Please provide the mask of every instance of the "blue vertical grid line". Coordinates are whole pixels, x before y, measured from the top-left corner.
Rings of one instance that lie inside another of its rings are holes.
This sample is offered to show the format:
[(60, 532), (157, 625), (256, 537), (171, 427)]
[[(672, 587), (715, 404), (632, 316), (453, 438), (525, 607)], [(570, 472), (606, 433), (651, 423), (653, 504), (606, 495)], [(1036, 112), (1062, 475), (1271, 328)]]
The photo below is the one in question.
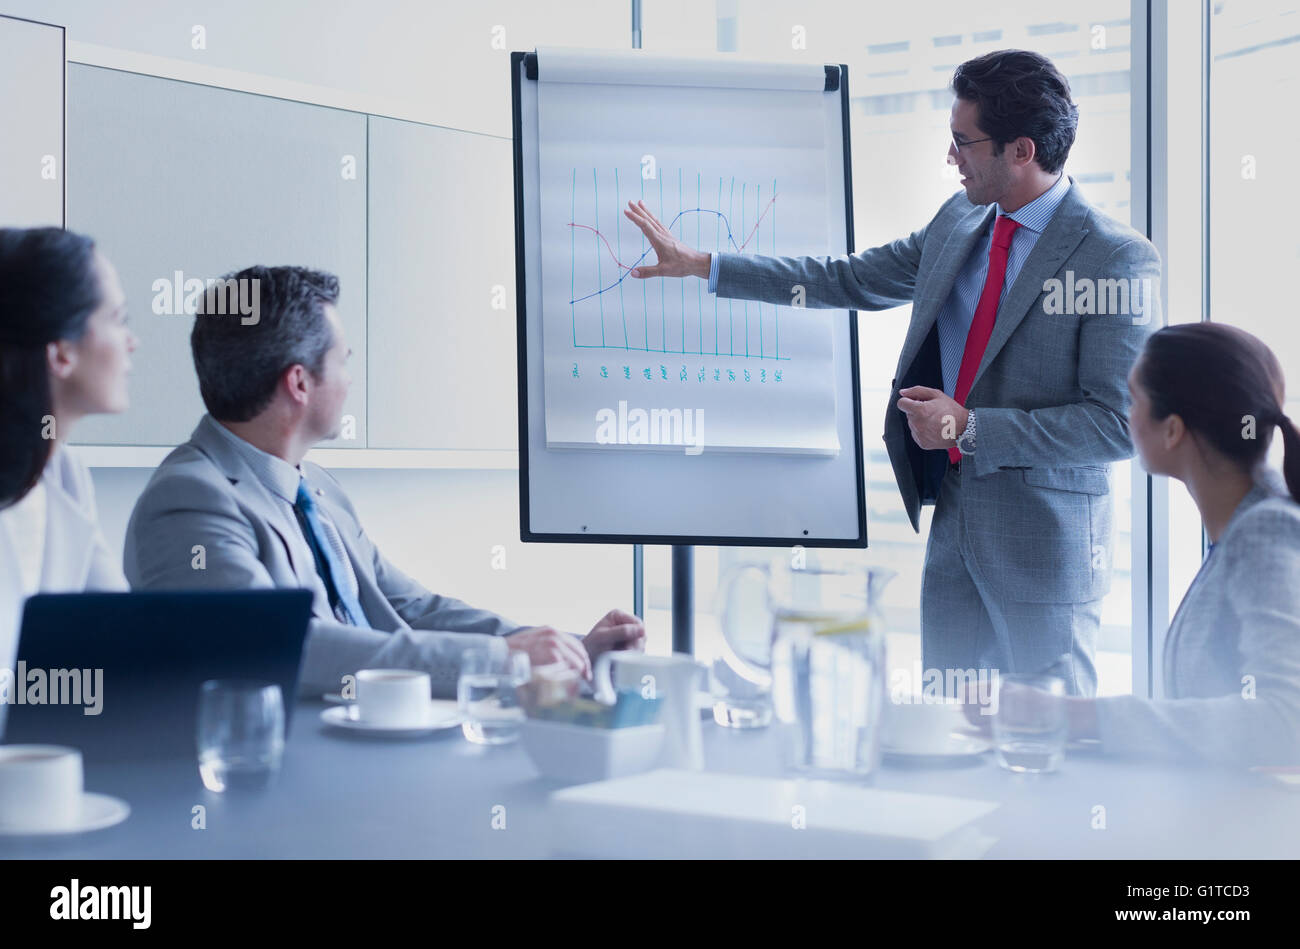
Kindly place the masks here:
[[(595, 227), (599, 228), (598, 195), (598, 180), (595, 168), (593, 166), (593, 194)], [(595, 249), (597, 265), (597, 286), (602, 286), (604, 281), (601, 277), (600, 262), (601, 254), (599, 233), (594, 231), (595, 241)], [(605, 334), (603, 304), (603, 294), (599, 294), (601, 326), (601, 346), (605, 345)]]
[[(622, 260), (621, 241), (621, 200), (619, 188), (618, 170), (615, 166), (614, 175), (616, 196), (615, 197), (615, 217), (617, 254), (621, 265)], [(622, 313), (624, 348), (628, 348), (628, 343), (625, 300), (624, 302), (622, 274), (620, 274), (619, 286), (620, 304)]]
[[(715, 345), (714, 354), (718, 355), (718, 300), (716, 292), (714, 298), (715, 334)], [(721, 216), (719, 215), (715, 228), (715, 253), (721, 253), (721, 239), (720, 235), (721, 225)], [(720, 175), (717, 207), (721, 209), (722, 190), (723, 180)]]
[[(749, 325), (748, 300), (744, 302), (745, 322), (745, 355), (749, 356)], [(742, 182), (741, 219), (741, 226), (740, 233), (742, 237), (745, 233), (745, 203), (746, 183)]]
[[(732, 298), (728, 298), (729, 328), (729, 355), (735, 356), (734, 347), (734, 321)], [(734, 176), (732, 176), (729, 196), (728, 201), (728, 219), (729, 241), (731, 237), (730, 232), (730, 222), (733, 211), (734, 199)]]
[[(645, 337), (645, 349), (649, 351), (648, 332), (648, 310), (646, 281), (643, 279), (641, 282), (643, 294), (643, 309), (642, 313), (643, 323), (643, 329)], [(640, 198), (643, 203), (645, 194), (644, 189), (644, 172), (640, 176)], [(641, 245), (642, 253), (641, 257), (644, 258), (647, 252), (645, 235), (642, 233)]]
[[(661, 351), (666, 353), (666, 312), (664, 282), (663, 278), (659, 278), (661, 293)], [(659, 216), (662, 221), (664, 215), (663, 206), (663, 183), (662, 176), (659, 176)]]
[[(570, 227), (571, 237), (571, 316), (573, 339), (573, 345), (577, 347), (576, 334), (576, 319), (575, 286), (576, 236), (576, 228)], [(576, 221), (576, 166), (573, 171), (573, 177), (571, 195), (571, 221)]]
[[(681, 293), (682, 319), (682, 352), (685, 353), (685, 321), (686, 317), (685, 306), (685, 298), (684, 293), (685, 281), (680, 280), (678, 281)], [(679, 166), (679, 207), (678, 220), (680, 222), (685, 210), (683, 199), (683, 171)], [(679, 223), (679, 240), (683, 238), (684, 234), (684, 223)]]

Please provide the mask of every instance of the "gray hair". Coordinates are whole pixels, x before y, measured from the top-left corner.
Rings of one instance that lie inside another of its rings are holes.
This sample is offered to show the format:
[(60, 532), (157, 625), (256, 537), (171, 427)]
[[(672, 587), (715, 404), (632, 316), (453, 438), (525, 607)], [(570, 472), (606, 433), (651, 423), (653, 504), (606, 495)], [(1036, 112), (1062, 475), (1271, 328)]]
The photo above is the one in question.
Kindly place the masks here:
[[(285, 370), (298, 363), (319, 379), (327, 351), (334, 344), (333, 333), (324, 313), (324, 304), (335, 304), (339, 294), (338, 278), (328, 273), (295, 266), (271, 267), (256, 266), (225, 276), (209, 288), (197, 310), (191, 337), (191, 346), (202, 398), (209, 413), (219, 421), (242, 422), (252, 419), (267, 407)], [(241, 317), (249, 308), (227, 305), (226, 294), (238, 292), (248, 297), (244, 288), (250, 288), (257, 305), (253, 320)]]

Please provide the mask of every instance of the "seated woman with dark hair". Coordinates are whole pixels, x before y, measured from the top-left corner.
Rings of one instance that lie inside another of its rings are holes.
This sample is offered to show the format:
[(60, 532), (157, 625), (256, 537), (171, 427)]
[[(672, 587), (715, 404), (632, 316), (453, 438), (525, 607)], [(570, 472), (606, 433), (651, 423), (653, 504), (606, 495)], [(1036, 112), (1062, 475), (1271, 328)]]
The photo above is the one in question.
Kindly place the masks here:
[[(1283, 414), (1284, 380), (1277, 358), (1262, 341), (1236, 327), (1213, 323), (1173, 325), (1152, 334), (1128, 378), (1132, 399), (1129, 427), (1146, 471), (1176, 478), (1185, 483), (1199, 510), (1210, 541), (1209, 552), (1172, 621), (1163, 648), (1163, 697), (1157, 701), (1131, 696), (1068, 700), (1072, 736), (1100, 738), (1104, 751), (1121, 754), (1207, 760), (1240, 765), (1286, 765), (1300, 762), (1300, 430)], [(1265, 463), (1275, 427), (1283, 437), (1285, 482)]]
[(108, 549), (99, 530), (90, 475), (65, 445), (75, 422), (88, 414), (124, 411), (128, 404), (126, 380), (136, 340), (127, 327), (124, 294), (116, 272), (88, 237), (55, 228), (0, 230), (0, 442), (5, 446), (0, 458), (0, 668), (13, 668), (22, 604), (33, 593), (127, 589), (118, 557)]

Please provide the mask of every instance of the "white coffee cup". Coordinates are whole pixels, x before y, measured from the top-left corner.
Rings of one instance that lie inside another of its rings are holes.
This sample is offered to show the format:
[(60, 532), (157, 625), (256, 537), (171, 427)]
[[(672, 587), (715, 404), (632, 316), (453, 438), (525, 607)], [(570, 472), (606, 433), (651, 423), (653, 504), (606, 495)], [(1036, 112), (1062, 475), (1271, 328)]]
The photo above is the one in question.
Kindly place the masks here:
[(955, 700), (938, 699), (931, 701), (917, 701), (910, 703), (886, 702), (885, 744), (889, 747), (907, 751), (921, 752), (946, 750), (950, 733), (963, 727), (965, 721), (962, 711), (963, 705)]
[(363, 723), (381, 726), (402, 726), (419, 725), (429, 718), (431, 707), (431, 681), (428, 673), (409, 669), (381, 669), (363, 669), (356, 674), (356, 702), (358, 717)]
[(77, 749), (51, 745), (18, 745), (0, 745), (0, 828), (7, 830), (58, 830), (74, 826), (81, 813), (84, 783), (82, 754)]

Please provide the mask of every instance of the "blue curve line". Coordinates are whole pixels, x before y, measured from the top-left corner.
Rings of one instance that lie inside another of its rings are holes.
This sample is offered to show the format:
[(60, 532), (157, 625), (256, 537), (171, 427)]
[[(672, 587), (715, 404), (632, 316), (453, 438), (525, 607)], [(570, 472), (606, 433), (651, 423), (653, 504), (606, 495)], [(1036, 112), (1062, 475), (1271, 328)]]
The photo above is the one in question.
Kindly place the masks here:
[[(592, 344), (577, 344), (576, 339), (576, 304), (620, 287), (620, 299), (623, 306), (624, 350), (669, 354), (678, 352), (666, 348), (666, 313), (662, 314), (661, 327), (663, 349), (651, 349), (648, 343), (648, 319), (645, 281), (642, 282), (643, 296), (643, 328), (646, 344), (644, 348), (631, 346), (627, 334), (625, 304), (620, 284), (630, 275), (630, 270), (646, 259), (652, 248), (645, 247), (646, 239), (642, 233), (641, 241), (644, 248), (639, 256), (613, 284), (581, 297), (574, 297), (570, 300), (573, 341), (574, 348), (618, 349), (605, 343), (602, 299), (601, 306), (602, 342), (599, 346)], [(688, 213), (715, 215), (715, 249), (721, 253), (720, 227), (726, 226), (728, 246), (742, 252), (731, 226), (730, 216), (717, 209), (709, 209), (698, 207), (681, 209), (668, 225), (670, 231)], [(776, 316), (776, 353), (769, 358), (765, 353), (760, 307), (760, 355), (749, 354), (748, 317), (746, 302), (746, 352), (738, 355), (734, 350), (734, 327), (732, 309), (732, 300), (728, 297), (730, 345), (730, 356), (734, 358), (753, 358), (789, 361), (790, 357), (779, 356), (779, 315)], [(703, 351), (702, 325), (703, 321), (702, 303), (697, 301), (700, 308), (700, 344), (698, 353), (686, 353), (684, 339), (686, 319), (683, 284), (682, 317), (683, 340), (681, 354), (709, 355)], [(571, 228), (571, 298), (575, 291), (576, 228)], [(775, 209), (776, 179), (773, 179), (773, 198), (770, 202), (772, 213), (772, 253), (776, 243)], [(718, 300), (715, 294), (715, 356), (721, 355), (718, 335), (719, 311)], [(576, 217), (576, 167), (571, 184), (571, 217)], [(756, 212), (762, 215), (761, 190), (759, 186), (756, 196)], [(742, 231), (745, 208), (746, 183), (742, 182)], [(697, 204), (700, 199), (702, 176), (697, 172)], [(621, 233), (616, 231), (617, 254), (621, 258)], [(597, 232), (598, 282), (600, 270), (600, 237)], [(593, 167), (593, 194), (596, 201), (597, 175)], [(663, 209), (663, 183), (660, 176), (660, 214)], [(701, 224), (697, 218), (697, 247), (701, 242)], [(679, 169), (679, 200), (683, 190), (682, 169)], [(720, 205), (724, 178), (720, 175), (718, 204)], [(756, 223), (755, 237), (761, 247), (761, 234)], [(734, 176), (732, 176), (730, 201), (734, 203)], [(619, 189), (617, 168), (615, 171), (616, 202)], [(640, 188), (641, 197), (644, 201), (644, 176)], [(702, 288), (697, 287), (697, 297), (702, 301)], [(661, 311), (664, 303), (663, 287), (661, 283)], [(684, 232), (679, 226), (679, 238)], [(774, 315), (778, 308), (774, 306)]]
[[(735, 241), (728, 217), (720, 211), (712, 209), (696, 208), (688, 208), (681, 211), (668, 226), (669, 231), (674, 226), (682, 215), (689, 213), (715, 214), (727, 228), (727, 238), (731, 246), (740, 252), (740, 247)], [(615, 289), (619, 284), (629, 276), (630, 270), (640, 264), (648, 255), (653, 248), (647, 248), (624, 272), (618, 280), (608, 286), (579, 298), (569, 301), (575, 304)]]

